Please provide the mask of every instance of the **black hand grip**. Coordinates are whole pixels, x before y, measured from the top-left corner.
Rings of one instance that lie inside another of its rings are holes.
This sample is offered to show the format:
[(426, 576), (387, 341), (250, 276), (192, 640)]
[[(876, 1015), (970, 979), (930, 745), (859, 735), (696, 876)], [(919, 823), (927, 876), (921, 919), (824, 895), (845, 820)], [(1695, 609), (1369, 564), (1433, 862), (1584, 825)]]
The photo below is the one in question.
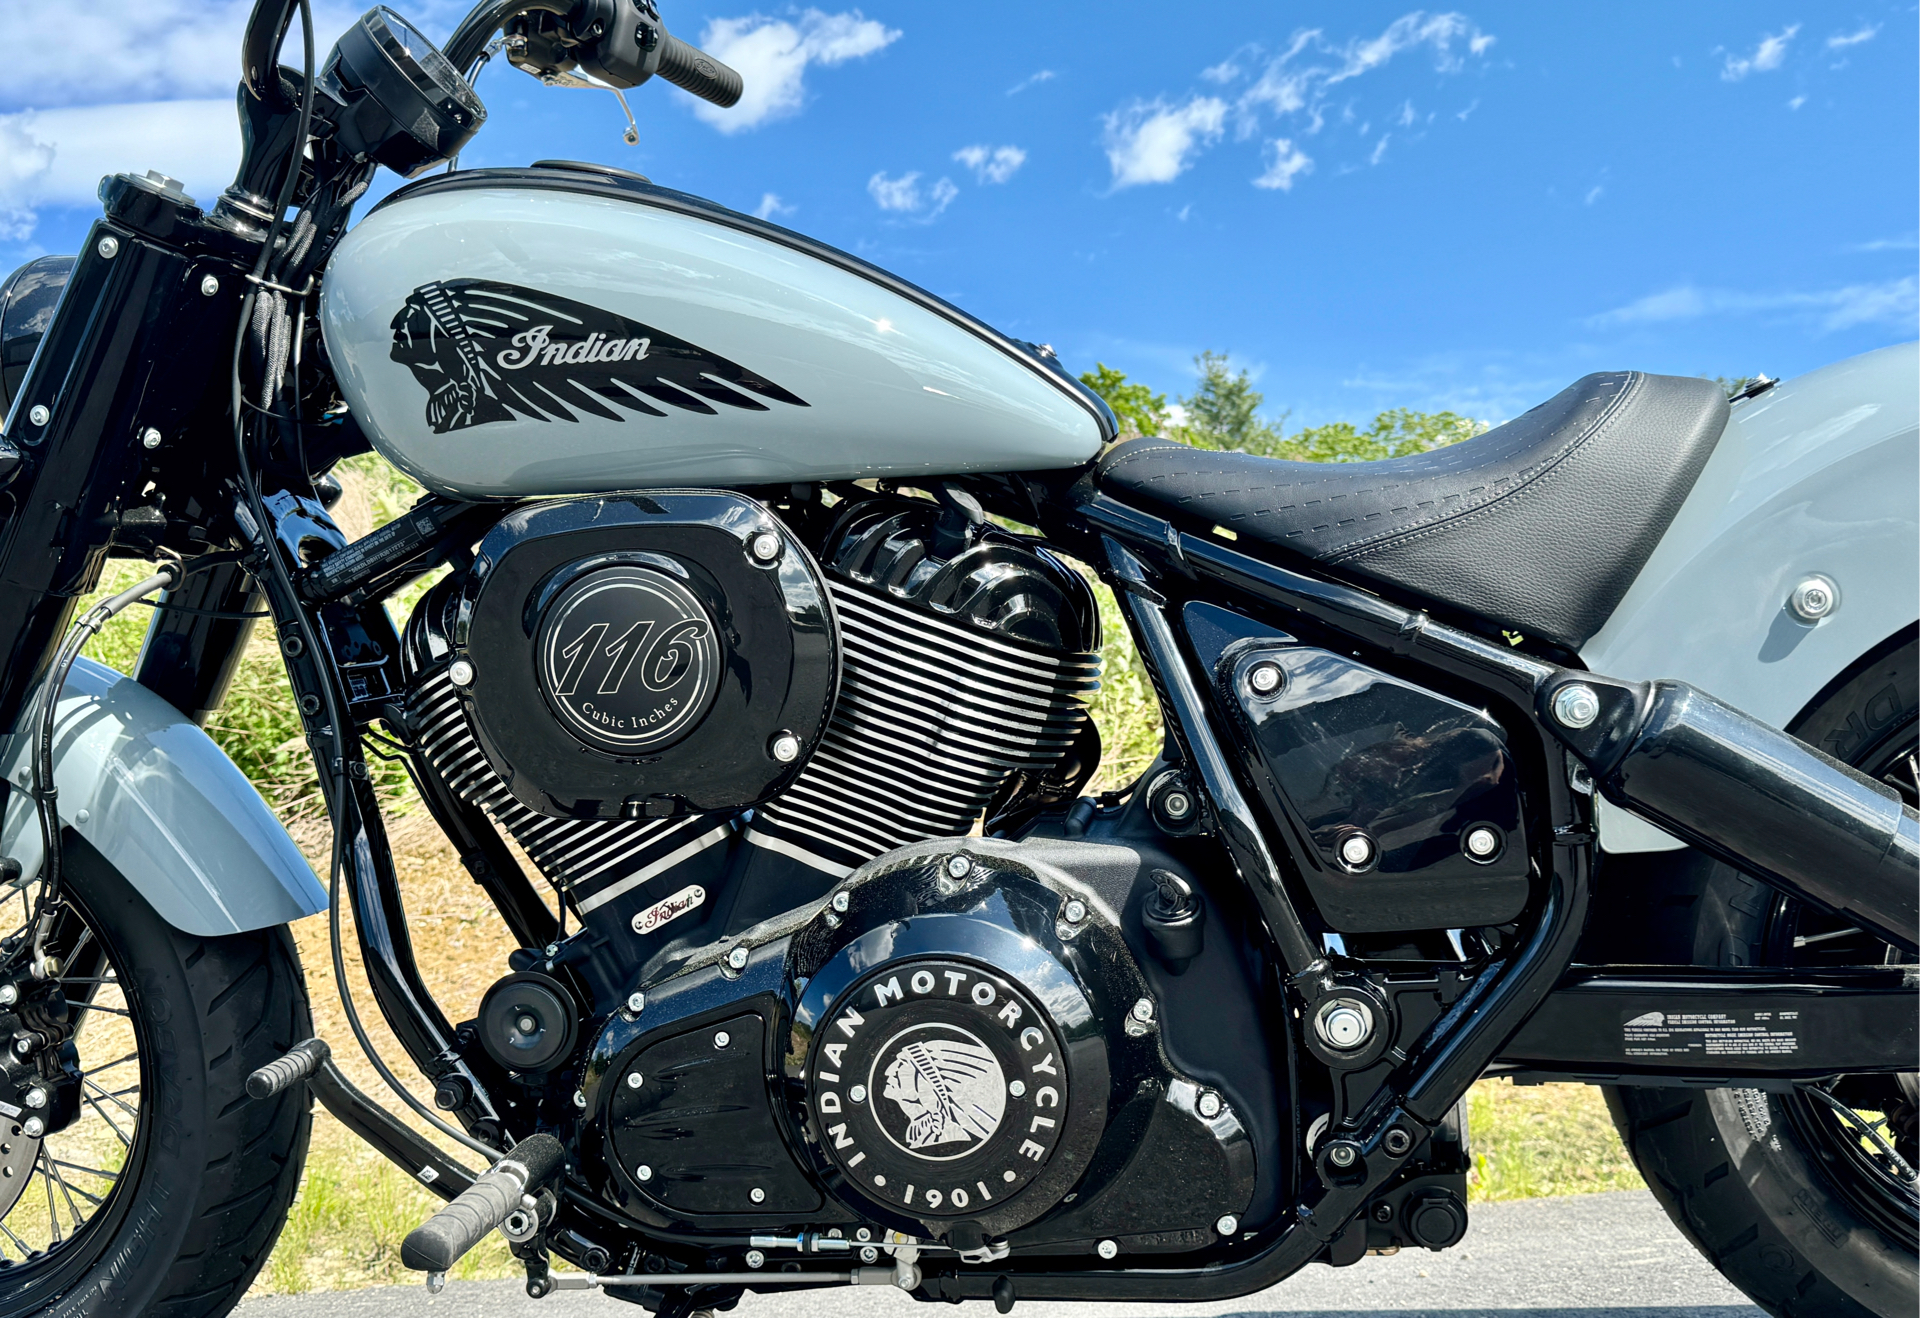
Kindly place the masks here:
[(743, 92), (743, 80), (739, 73), (693, 46), (663, 32), (657, 75), (692, 94), (724, 108), (736, 105)]
[(250, 1098), (261, 1101), (305, 1081), (323, 1063), (330, 1058), (330, 1046), (321, 1039), (311, 1038), (295, 1046), (284, 1056), (252, 1072), (246, 1082), (246, 1090)]
[(537, 1134), (515, 1145), (493, 1169), (476, 1179), (473, 1185), (408, 1234), (402, 1244), (401, 1261), (407, 1269), (443, 1274), (507, 1218), (525, 1194), (552, 1178), (564, 1163), (565, 1150), (558, 1140), (548, 1134)]

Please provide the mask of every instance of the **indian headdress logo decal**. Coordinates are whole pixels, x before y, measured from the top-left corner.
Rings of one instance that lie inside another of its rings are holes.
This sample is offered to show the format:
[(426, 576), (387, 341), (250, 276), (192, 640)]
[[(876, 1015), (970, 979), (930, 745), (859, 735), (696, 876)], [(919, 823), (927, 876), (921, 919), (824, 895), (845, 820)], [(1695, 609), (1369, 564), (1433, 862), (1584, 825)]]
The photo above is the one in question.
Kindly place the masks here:
[(733, 361), (661, 330), (588, 305), (529, 288), (486, 280), (456, 279), (416, 287), (392, 322), (391, 360), (407, 366), (427, 392), (426, 419), (436, 434), (515, 418), (577, 422), (581, 413), (619, 422), (630, 412), (658, 418), (672, 415), (659, 404), (691, 414), (718, 415), (718, 406), (751, 411), (770, 411), (763, 399), (793, 406), (809, 406), (801, 397)]

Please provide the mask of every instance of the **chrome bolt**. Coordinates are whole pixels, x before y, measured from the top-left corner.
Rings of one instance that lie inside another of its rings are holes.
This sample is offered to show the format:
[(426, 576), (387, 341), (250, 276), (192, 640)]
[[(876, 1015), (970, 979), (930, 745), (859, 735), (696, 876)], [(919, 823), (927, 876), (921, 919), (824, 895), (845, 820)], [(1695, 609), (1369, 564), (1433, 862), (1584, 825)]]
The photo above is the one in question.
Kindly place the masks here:
[(220, 291), (220, 282), (214, 274), (206, 274), (200, 282), (199, 289), (203, 296), (212, 297)]
[(1334, 1145), (1330, 1148), (1327, 1155), (1330, 1163), (1337, 1167), (1345, 1168), (1353, 1165), (1358, 1157), (1356, 1151), (1351, 1144), (1341, 1142)]
[(0, 1006), (11, 1006), (18, 1000), (19, 993), (16, 985), (9, 983), (0, 986)]
[(753, 1269), (758, 1269), (764, 1266), (766, 1259), (765, 1253), (758, 1249), (751, 1249), (745, 1256), (745, 1261), (748, 1268)]
[(1815, 574), (1807, 577), (1794, 586), (1789, 598), (1789, 608), (1803, 622), (1814, 623), (1832, 613), (1838, 605), (1838, 591), (1832, 580), (1822, 575)]
[(776, 761), (783, 763), (793, 763), (799, 756), (802, 748), (800, 740), (792, 733), (785, 732), (775, 735), (769, 745), (769, 752)]
[(149, 451), (158, 449), (163, 441), (163, 436), (156, 428), (148, 427), (142, 431), (141, 440), (143, 447)]
[(848, 911), (850, 904), (850, 894), (843, 890), (832, 894), (831, 905), (834, 911), (844, 913)]
[(1595, 722), (1600, 713), (1600, 700), (1594, 689), (1583, 683), (1572, 683), (1557, 690), (1552, 701), (1552, 708), (1555, 718), (1564, 726), (1575, 729), (1586, 728)]
[(1210, 1091), (1201, 1094), (1197, 1103), (1197, 1109), (1204, 1118), (1211, 1119), (1217, 1117), (1222, 1109), (1222, 1101), (1217, 1094)]
[(1070, 900), (1065, 904), (1064, 915), (1067, 922), (1071, 924), (1078, 924), (1085, 919), (1087, 912), (1084, 902), (1076, 898)]
[(14, 1051), (17, 1055), (24, 1056), (28, 1055), (32, 1049), (32, 1044), (30, 1040), (26, 1038), (18, 1038), (14, 1044)]
[(40, 1117), (35, 1116), (26, 1118), (21, 1127), (27, 1136), (37, 1138), (44, 1134), (46, 1126)]
[(630, 1089), (638, 1089), (642, 1087), (644, 1083), (644, 1078), (642, 1073), (636, 1071), (628, 1074), (625, 1082)]
[(1193, 811), (1193, 802), (1191, 796), (1184, 790), (1174, 790), (1166, 793), (1161, 800), (1162, 810), (1169, 819), (1176, 821), (1185, 820)]
[(731, 1041), (730, 1035), (725, 1031), (717, 1031), (713, 1037), (713, 1046), (717, 1049), (723, 1050), (728, 1047)]
[(638, 1180), (644, 1183), (653, 1180), (654, 1172), (650, 1165), (643, 1165), (636, 1167), (636, 1176)]
[(448, 679), (454, 686), (465, 687), (470, 685), (474, 679), (475, 673), (473, 665), (467, 659), (457, 659), (448, 667)]
[(856, 1104), (866, 1101), (868, 1092), (864, 1085), (854, 1084), (849, 1091), (849, 1099)]
[(119, 239), (111, 235), (100, 238), (96, 250), (103, 259), (111, 260), (116, 257), (120, 249)]
[(737, 946), (730, 950), (726, 958), (728, 966), (735, 971), (743, 970), (748, 964), (750, 956), (749, 949), (743, 946)]
[(750, 551), (754, 559), (763, 563), (770, 563), (780, 555), (781, 545), (778, 535), (771, 531), (763, 531), (750, 538)]
[(756, 1204), (764, 1203), (766, 1197), (766, 1193), (763, 1188), (757, 1187), (752, 1187), (749, 1192), (750, 1201)]
[(49, 409), (44, 405), (34, 405), (29, 412), (29, 419), (34, 426), (43, 427), (48, 424), (51, 415)]
[(536, 1032), (540, 1026), (538, 1022), (532, 1015), (521, 1015), (516, 1022), (516, 1026), (521, 1033), (528, 1034)]
[(1230, 1236), (1238, 1230), (1239, 1224), (1237, 1217), (1232, 1214), (1227, 1214), (1220, 1217), (1215, 1224), (1217, 1233), (1223, 1236)]
[(1370, 865), (1375, 857), (1375, 847), (1373, 841), (1363, 833), (1353, 833), (1341, 841), (1339, 848), (1339, 858), (1346, 867), (1353, 869), (1362, 869)]
[(856, 1239), (863, 1242), (870, 1240), (872, 1237), (870, 1229), (863, 1227), (856, 1230)]
[(428, 1273), (425, 1284), (427, 1290), (430, 1296), (437, 1296), (444, 1291), (446, 1284), (446, 1275), (444, 1271), (433, 1271)]
[(1403, 1128), (1395, 1127), (1388, 1130), (1383, 1137), (1382, 1146), (1388, 1154), (1395, 1157), (1403, 1156), (1409, 1152), (1413, 1143), (1412, 1136)]
[(587, 1099), (583, 1091), (575, 1090), (573, 1097), (573, 1105), (579, 1109), (585, 1109), (587, 1105)]
[(1249, 686), (1256, 695), (1269, 696), (1278, 692), (1283, 684), (1284, 676), (1278, 664), (1269, 661), (1256, 664), (1248, 671), (1247, 678)]
[(1096, 1245), (1096, 1252), (1102, 1259), (1110, 1260), (1116, 1257), (1119, 1251), (1117, 1243), (1111, 1239), (1103, 1239)]
[(25, 1105), (30, 1108), (38, 1109), (47, 1106), (47, 1094), (43, 1088), (36, 1087), (29, 1090), (24, 1098)]
[(1500, 849), (1500, 836), (1494, 829), (1486, 826), (1480, 826), (1469, 831), (1464, 841), (1465, 848), (1470, 857), (1479, 860), (1491, 859)]
[(1343, 1050), (1357, 1049), (1365, 1045), (1373, 1033), (1372, 1013), (1361, 1004), (1337, 1000), (1320, 1010), (1315, 1019), (1316, 1031), (1325, 1043), (1332, 1047)]
[(1026, 1089), (1024, 1081), (1016, 1079), (1009, 1083), (1008, 1090), (1009, 1094), (1016, 1098), (1024, 1096)]
[(1151, 1022), (1154, 1017), (1154, 1004), (1150, 998), (1142, 997), (1131, 1008), (1130, 1014), (1134, 1020), (1143, 1023)]
[(861, 1248), (859, 1254), (862, 1262), (866, 1264), (872, 1264), (878, 1261), (879, 1255), (879, 1250), (873, 1246), (869, 1245)]
[(626, 1010), (631, 1014), (637, 1016), (643, 1013), (646, 1003), (646, 997), (643, 991), (636, 991), (631, 993), (626, 1001)]
[(948, 859), (945, 865), (946, 873), (953, 879), (961, 879), (967, 876), (971, 869), (972, 864), (969, 858), (962, 854), (956, 854)]

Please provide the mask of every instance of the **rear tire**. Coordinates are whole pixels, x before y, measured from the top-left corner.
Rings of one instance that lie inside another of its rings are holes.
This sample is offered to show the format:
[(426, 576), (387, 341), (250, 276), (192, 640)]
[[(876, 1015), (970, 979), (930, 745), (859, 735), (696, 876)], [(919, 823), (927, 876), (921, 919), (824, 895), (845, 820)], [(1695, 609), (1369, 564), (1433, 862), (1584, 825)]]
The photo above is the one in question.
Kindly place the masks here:
[[(1619, 1132), (1649, 1187), (1678, 1226), (1719, 1271), (1771, 1314), (1796, 1318), (1910, 1318), (1919, 1309), (1920, 1209), (1911, 1189), (1877, 1182), (1873, 1165), (1832, 1135), (1840, 1127), (1811, 1099), (1747, 1089), (1613, 1088), (1607, 1098)], [(1885, 959), (1886, 947), (1804, 907), (1744, 873), (1694, 854), (1664, 870), (1677, 880), (1655, 910), (1673, 925), (1650, 936), (1690, 950), (1694, 965), (1857, 964)], [(1826, 752), (1899, 785), (1911, 803), (1920, 783), (1908, 783), (1920, 706), (1920, 643), (1903, 637), (1828, 689), (1790, 730)], [(1857, 1106), (1871, 1101), (1887, 1112), (1900, 1151), (1913, 1160), (1912, 1114), (1888, 1079), (1862, 1077), (1857, 1091), (1842, 1089)]]

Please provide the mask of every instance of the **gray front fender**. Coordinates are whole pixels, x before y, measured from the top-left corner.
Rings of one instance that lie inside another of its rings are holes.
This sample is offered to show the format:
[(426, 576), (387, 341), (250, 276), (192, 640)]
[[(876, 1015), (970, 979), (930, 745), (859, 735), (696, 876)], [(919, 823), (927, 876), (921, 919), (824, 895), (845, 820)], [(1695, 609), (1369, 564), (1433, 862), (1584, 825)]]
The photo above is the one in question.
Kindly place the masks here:
[[(274, 926), (326, 910), (328, 896), (297, 846), (247, 778), (204, 732), (165, 700), (123, 674), (84, 658), (75, 663), (58, 703), (54, 747), (58, 817), (108, 860), (169, 924), (191, 935), (215, 936)], [(0, 760), (13, 787), (0, 828), (0, 851), (19, 860), (26, 875), (36, 874), (42, 859), (41, 835), (30, 795), (30, 737), (19, 732), (0, 745)]]

